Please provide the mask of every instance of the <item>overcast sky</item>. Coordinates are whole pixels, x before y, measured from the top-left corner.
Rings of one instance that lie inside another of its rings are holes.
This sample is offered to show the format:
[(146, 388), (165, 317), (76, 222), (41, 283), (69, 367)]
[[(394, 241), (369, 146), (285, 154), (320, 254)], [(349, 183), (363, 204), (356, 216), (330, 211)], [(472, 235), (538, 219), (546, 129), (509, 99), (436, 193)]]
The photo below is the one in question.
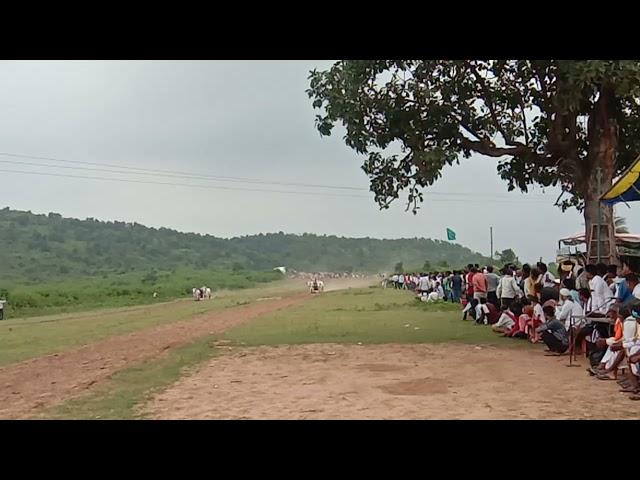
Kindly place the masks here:
[[(380, 238), (423, 237), (446, 239), (445, 227), (454, 229), (459, 243), (489, 255), (489, 226), (494, 226), (494, 251), (512, 247), (523, 260), (553, 259), (559, 238), (583, 229), (581, 216), (574, 211), (563, 213), (553, 205), (558, 192), (528, 194), (509, 193), (496, 172), (497, 160), (476, 156), (444, 171), (442, 179), (428, 191), (424, 205), (416, 216), (404, 210), (404, 203), (381, 213), (368, 190), (368, 179), (360, 168), (362, 161), (337, 135), (322, 139), (314, 128), (314, 112), (305, 93), (309, 69), (329, 67), (331, 61), (251, 61), (105, 62), (14, 61), (0, 63), (0, 152), (89, 162), (272, 182), (356, 187), (363, 191), (210, 180), (83, 170), (78, 167), (104, 169), (109, 167), (0, 156), (1, 206), (41, 213), (54, 211), (70, 217), (128, 221), (226, 237), (267, 232), (311, 233)], [(159, 182), (208, 185), (203, 188), (10, 173), (6, 170)], [(640, 211), (622, 206), (619, 210), (633, 230), (640, 230)], [(332, 195), (306, 195), (254, 191), (250, 189), (327, 193)], [(63, 168), (27, 165), (23, 162), (72, 167)]]

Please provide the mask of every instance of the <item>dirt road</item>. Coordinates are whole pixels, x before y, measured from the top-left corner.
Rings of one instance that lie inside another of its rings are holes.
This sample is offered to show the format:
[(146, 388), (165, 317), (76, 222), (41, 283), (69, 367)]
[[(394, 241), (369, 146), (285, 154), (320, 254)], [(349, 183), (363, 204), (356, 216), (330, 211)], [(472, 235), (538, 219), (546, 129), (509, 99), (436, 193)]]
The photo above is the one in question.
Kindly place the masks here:
[(64, 401), (81, 393), (95, 384), (109, 377), (117, 371), (137, 363), (160, 355), (169, 350), (209, 334), (217, 334), (229, 328), (249, 321), (266, 314), (297, 304), (311, 297), (305, 292), (281, 298), (266, 299), (244, 306), (229, 308), (218, 312), (199, 315), (190, 319), (108, 338), (79, 348), (40, 357), (0, 368), (0, 419), (26, 418), (38, 410)]
[(563, 419), (640, 418), (637, 405), (618, 392), (615, 383), (591, 379), (582, 368), (566, 368), (567, 357), (546, 357), (539, 351), (455, 344), (350, 346), (325, 344), (316, 345), (244, 348), (213, 359), (192, 375), (184, 378), (154, 398), (144, 411), (153, 418), (165, 419)]

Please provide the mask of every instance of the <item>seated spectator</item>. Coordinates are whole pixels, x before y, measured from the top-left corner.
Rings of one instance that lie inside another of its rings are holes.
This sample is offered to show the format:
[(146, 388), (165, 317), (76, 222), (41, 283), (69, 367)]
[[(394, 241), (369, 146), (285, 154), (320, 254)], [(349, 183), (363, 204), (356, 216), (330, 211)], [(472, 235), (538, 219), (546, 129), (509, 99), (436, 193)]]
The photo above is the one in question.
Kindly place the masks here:
[(514, 314), (517, 318), (523, 313), (523, 309), (526, 304), (528, 304), (528, 300), (524, 298), (520, 299), (518, 299), (513, 302), (512, 303), (510, 309)]
[(512, 328), (505, 336), (522, 339), (528, 339), (527, 328), (527, 324), (532, 320), (533, 314), (533, 307), (530, 305), (525, 305), (522, 310), (522, 314), (518, 316), (518, 320)]
[(551, 306), (542, 307), (547, 321), (539, 326), (536, 331), (550, 352), (558, 354), (562, 354), (566, 352), (569, 346), (569, 335), (563, 323), (555, 318), (555, 309)]
[(477, 299), (471, 299), (471, 300), (467, 302), (463, 310), (463, 316), (462, 320), (464, 321), (467, 319), (467, 315), (471, 316), (471, 320), (475, 321), (476, 317), (476, 310), (479, 303)]
[(623, 392), (636, 394), (639, 393), (637, 377), (638, 372), (636, 366), (634, 366), (636, 357), (634, 357), (640, 350), (640, 337), (638, 329), (638, 323), (640, 320), (640, 306), (635, 306), (631, 312), (631, 316), (627, 317), (623, 324), (622, 343), (615, 343), (610, 347), (614, 351), (619, 352), (611, 368), (607, 368), (604, 372), (596, 375), (597, 379), (608, 380), (615, 379), (612, 375), (614, 368), (617, 368), (624, 359), (630, 360), (631, 371), (625, 382), (620, 382), (623, 387)]
[(614, 333), (612, 337), (602, 338), (598, 339), (597, 343), (600, 348), (607, 348), (598, 366), (588, 368), (587, 370), (591, 375), (608, 374), (610, 372), (616, 373), (618, 365), (621, 363), (623, 356), (619, 355), (620, 351), (617, 352), (610, 347), (617, 345), (621, 345), (623, 336), (623, 325), (625, 318), (630, 317), (630, 311), (623, 307), (618, 313), (615, 309), (610, 309), (607, 316), (615, 321), (614, 326)]
[(585, 288), (581, 288), (578, 292), (579, 296), (579, 303), (581, 307), (583, 316), (588, 316), (597, 316), (601, 315), (597, 312), (593, 312), (593, 301), (590, 290)]
[[(619, 290), (619, 294), (618, 301), (621, 302), (621, 305), (629, 307), (631, 304), (640, 299), (640, 287), (638, 275), (634, 273), (630, 273), (625, 276), (625, 279)], [(621, 301), (621, 296), (624, 296), (624, 300)]]
[(545, 317), (542, 305), (540, 303), (537, 297), (531, 296), (527, 298), (530, 302), (533, 309), (532, 319), (526, 324), (526, 329), (529, 339), (533, 343), (537, 343), (539, 339), (537, 332), (537, 328), (543, 323), (545, 322)]
[(584, 323), (583, 314), (583, 310), (581, 306), (573, 301), (569, 290), (565, 288), (560, 290), (560, 298), (562, 302), (562, 306), (557, 317), (558, 321), (564, 322), (565, 328), (568, 332), (572, 326), (580, 326)]
[(426, 295), (424, 295), (420, 298), (423, 300), (429, 303), (437, 302), (439, 299), (438, 292), (436, 291), (432, 291)]
[(547, 301), (551, 299), (555, 300), (559, 300), (559, 291), (557, 286), (547, 286), (538, 284), (536, 285), (540, 285), (539, 291), (540, 292), (536, 291), (540, 300), (540, 303), (544, 304)]
[(504, 304), (506, 305), (502, 305), (502, 310), (501, 315), (496, 323), (491, 327), (494, 332), (505, 334), (511, 331), (513, 327), (517, 322), (517, 318), (514, 314), (510, 309), (509, 305)]
[(498, 320), (498, 313), (496, 308), (494, 304), (490, 303), (486, 298), (481, 298), (477, 307), (476, 308), (476, 324), (489, 324), (494, 325)]
[[(576, 279), (567, 277), (562, 282), (562, 287), (560, 288), (565, 288), (569, 290), (571, 294), (571, 296), (574, 302), (580, 303), (579, 294), (577, 290), (576, 289), (576, 285), (575, 280)], [(543, 304), (546, 302), (542, 302)]]
[(628, 328), (626, 320), (623, 329), (623, 346), (629, 366), (629, 372), (626, 383), (621, 391), (632, 394), (629, 398), (632, 400), (640, 400), (640, 385), (639, 381), (640, 373), (640, 306), (636, 306), (632, 311), (632, 316), (635, 320), (635, 331), (629, 324)]

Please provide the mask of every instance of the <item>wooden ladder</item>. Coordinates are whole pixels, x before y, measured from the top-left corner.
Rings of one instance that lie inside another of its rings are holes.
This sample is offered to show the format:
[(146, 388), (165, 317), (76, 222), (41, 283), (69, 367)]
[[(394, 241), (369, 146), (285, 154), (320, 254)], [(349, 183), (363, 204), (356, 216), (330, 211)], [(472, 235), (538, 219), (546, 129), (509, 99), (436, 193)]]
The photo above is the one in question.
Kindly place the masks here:
[(589, 263), (598, 263), (598, 227), (600, 230), (600, 262), (609, 263), (611, 260), (611, 251), (610, 238), (609, 234), (610, 232), (608, 224), (592, 224), (591, 229), (588, 246)]

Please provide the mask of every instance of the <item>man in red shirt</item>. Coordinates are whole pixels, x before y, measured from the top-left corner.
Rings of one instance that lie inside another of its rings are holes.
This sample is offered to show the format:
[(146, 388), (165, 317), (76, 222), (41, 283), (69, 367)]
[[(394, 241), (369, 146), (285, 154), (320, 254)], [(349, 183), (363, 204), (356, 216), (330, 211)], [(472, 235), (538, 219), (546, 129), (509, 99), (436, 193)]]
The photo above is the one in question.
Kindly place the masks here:
[(483, 273), (474, 268), (472, 269), (473, 275), (472, 280), (473, 294), (473, 298), (479, 301), (482, 298), (487, 298), (487, 288), (486, 279)]

